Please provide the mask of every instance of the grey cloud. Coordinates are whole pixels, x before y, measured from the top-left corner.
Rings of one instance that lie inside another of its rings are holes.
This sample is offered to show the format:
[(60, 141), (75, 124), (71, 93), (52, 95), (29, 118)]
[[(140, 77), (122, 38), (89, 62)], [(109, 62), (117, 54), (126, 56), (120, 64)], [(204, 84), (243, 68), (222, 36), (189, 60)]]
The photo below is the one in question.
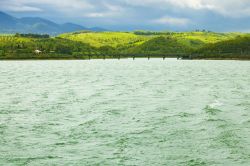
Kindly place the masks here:
[(102, 26), (105, 28), (120, 30), (146, 28), (144, 29), (161, 30), (165, 29), (178, 30), (190, 30), (203, 28), (212, 30), (223, 31), (242, 29), (250, 29), (248, 21), (250, 17), (250, 0), (142, 0), (63, 0), (0, 0), (0, 10), (6, 11), (15, 14), (15, 16), (38, 16), (48, 18), (58, 22), (73, 22), (88, 26)]

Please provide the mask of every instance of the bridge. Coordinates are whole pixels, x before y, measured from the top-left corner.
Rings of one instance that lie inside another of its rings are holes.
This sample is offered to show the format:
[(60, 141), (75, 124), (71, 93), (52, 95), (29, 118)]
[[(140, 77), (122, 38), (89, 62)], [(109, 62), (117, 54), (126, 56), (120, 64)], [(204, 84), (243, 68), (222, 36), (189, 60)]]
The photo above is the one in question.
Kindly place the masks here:
[[(113, 59), (132, 58), (133, 58), (134, 61), (137, 58), (149, 58), (147, 59), (156, 58), (162, 58), (164, 61), (166, 58), (170, 58), (185, 59), (192, 59), (192, 55), (188, 54), (178, 53), (180, 54), (174, 53), (170, 53), (166, 54), (120, 54), (106, 55), (108, 54), (97, 55), (98, 58), (108, 59), (112, 58)], [(88, 58), (91, 59), (96, 55), (88, 55)]]

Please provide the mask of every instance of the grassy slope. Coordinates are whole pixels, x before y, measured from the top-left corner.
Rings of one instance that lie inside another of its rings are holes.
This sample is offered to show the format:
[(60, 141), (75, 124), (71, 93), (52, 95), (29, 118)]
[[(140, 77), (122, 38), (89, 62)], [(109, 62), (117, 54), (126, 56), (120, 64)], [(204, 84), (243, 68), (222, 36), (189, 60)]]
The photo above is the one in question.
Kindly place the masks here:
[(90, 44), (90, 45), (98, 48), (104, 46), (110, 46), (114, 48), (128, 46), (132, 46), (139, 45), (144, 42), (150, 39), (151, 37), (142, 36), (136, 35), (132, 33), (120, 32), (89, 32), (87, 33), (71, 33), (63, 34), (58, 37), (60, 37), (68, 39), (75, 41), (79, 41), (81, 42)]
[[(161, 43), (161, 47), (165, 47), (170, 48), (167, 43), (174, 44), (167, 39), (164, 46), (164, 43), (160, 37), (171, 37), (173, 40), (173, 42), (177, 42), (178, 46), (180, 43), (183, 47), (191, 49), (198, 49), (209, 43), (215, 43), (221, 41), (232, 39), (241, 34), (233, 33), (224, 33), (202, 32), (187, 32), (173, 33), (175, 32), (169, 33), (163, 34), (165, 33), (150, 35), (136, 35), (135, 33), (123, 32), (85, 32), (81, 33), (69, 33), (60, 35), (60, 37), (75, 41), (79, 41), (85, 43), (87, 43), (94, 47), (110, 46), (118, 49), (124, 52), (131, 52), (131, 50), (141, 49), (148, 48), (145, 44), (152, 45), (152, 43)], [(167, 50), (162, 48), (158, 48), (161, 50)], [(155, 40), (161, 40), (158, 42)], [(173, 49), (178, 47), (171, 48), (174, 51)], [(146, 51), (148, 50), (143, 50)]]
[(0, 35), (0, 48), (1, 46), (10, 45), (15, 42), (16, 43), (28, 43), (32, 41), (32, 39), (28, 38), (19, 37), (15, 37), (12, 35)]
[(217, 42), (226, 40), (231, 39), (239, 35), (242, 35), (239, 33), (222, 33), (206, 32), (185, 32), (181, 33), (176, 33), (173, 35), (177, 38), (181, 39), (198, 40), (202, 42), (207, 44), (208, 43), (215, 43)]
[(128, 49), (127, 52), (133, 54), (153, 54), (151, 55), (160, 54), (174, 54), (190, 52), (192, 49), (193, 48), (189, 46), (188, 41), (189, 40), (179, 40), (176, 38), (171, 37), (167, 36), (158, 36), (160, 37), (156, 37), (138, 46)]
[(222, 41), (216, 43), (208, 44), (201, 48), (194, 51), (198, 54), (193, 58), (233, 58), (246, 59), (250, 59), (250, 35), (245, 34), (247, 35), (243, 36), (239, 36), (233, 39)]

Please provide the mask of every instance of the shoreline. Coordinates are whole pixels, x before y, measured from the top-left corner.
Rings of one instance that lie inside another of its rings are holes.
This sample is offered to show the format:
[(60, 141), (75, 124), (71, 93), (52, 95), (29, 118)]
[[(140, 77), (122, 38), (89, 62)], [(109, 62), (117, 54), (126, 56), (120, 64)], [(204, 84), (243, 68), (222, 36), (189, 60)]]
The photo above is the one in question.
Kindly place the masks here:
[[(121, 59), (115, 58), (104, 58), (106, 59), (100, 58), (87, 59), (77, 58), (26, 58), (28, 59), (22, 58), (18, 59), (6, 58), (0, 59), (0, 61), (53, 61), (57, 60), (62, 61), (69, 61), (80, 60), (84, 61), (99, 60), (120, 60), (131, 59), (133, 60), (133, 57), (128, 57), (126, 58), (119, 58)], [(170, 57), (166, 57), (165, 60), (170, 59), (174, 59), (182, 61), (207, 61), (211, 60), (220, 61), (226, 60), (227, 61), (233, 60), (231, 61), (250, 61), (250, 59), (232, 58), (207, 58), (199, 59), (201, 58), (195, 59), (181, 59)], [(139, 59), (149, 59), (147, 60), (154, 59), (162, 59), (163, 61), (163, 58), (159, 57), (150, 57), (150, 59), (147, 58), (149, 57), (136, 57), (134, 60)]]

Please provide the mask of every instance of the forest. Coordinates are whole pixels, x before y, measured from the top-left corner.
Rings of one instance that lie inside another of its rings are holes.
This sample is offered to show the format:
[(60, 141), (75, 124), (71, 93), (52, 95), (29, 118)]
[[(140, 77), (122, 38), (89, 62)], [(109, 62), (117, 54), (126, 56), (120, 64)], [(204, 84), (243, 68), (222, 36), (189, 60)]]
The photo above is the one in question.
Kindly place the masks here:
[(218, 33), (206, 31), (182, 32), (159, 32), (145, 31), (123, 32), (102, 32), (81, 31), (62, 34), (55, 37), (51, 37), (46, 34), (18, 34), (12, 35), (0, 34), (0, 59), (82, 59), (117, 58), (140, 57), (171, 57), (193, 59), (250, 59), (250, 35), (243, 33)]

